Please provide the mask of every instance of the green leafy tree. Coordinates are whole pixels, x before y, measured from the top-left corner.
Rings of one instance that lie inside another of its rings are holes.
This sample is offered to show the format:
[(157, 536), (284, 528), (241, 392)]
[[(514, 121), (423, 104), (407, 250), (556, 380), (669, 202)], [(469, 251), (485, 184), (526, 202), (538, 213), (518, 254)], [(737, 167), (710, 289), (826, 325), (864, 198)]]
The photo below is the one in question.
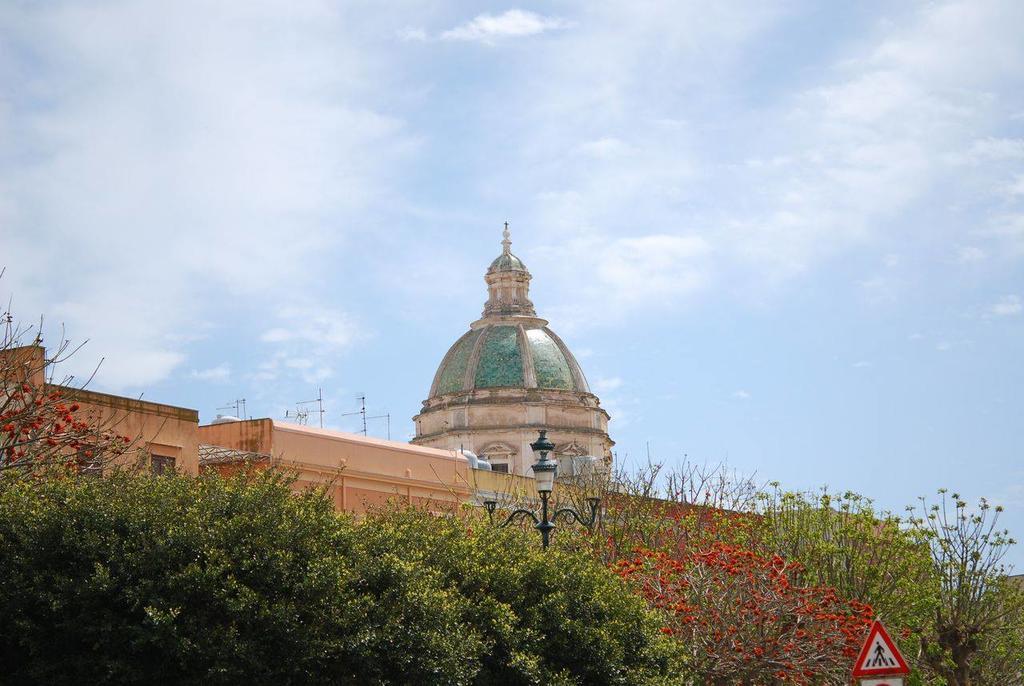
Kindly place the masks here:
[(970, 669), (972, 682), (976, 684), (1024, 684), (1024, 609), (1024, 604), (1021, 600), (1023, 577), (1001, 579), (993, 590), (996, 595), (998, 603), (1017, 607), (1016, 611), (1007, 614), (993, 629), (979, 647), (978, 651), (971, 661)]
[(407, 679), (469, 684), (480, 645), (472, 632), (461, 632), (458, 604), (422, 570), (362, 558), (356, 524), (335, 514), (329, 502), (314, 492), (294, 497), (280, 475), (245, 478), (132, 477), (121, 474), (105, 479), (56, 479), (14, 485), (0, 494), (0, 657), (8, 683), (125, 684), (129, 683), (224, 684), (243, 683), (401, 683)]
[(969, 686), (975, 683), (1005, 683), (1024, 663), (1024, 652), (1021, 648), (1021, 632), (1024, 621), (1024, 589), (1007, 577), (1008, 571), (1002, 560), (1014, 541), (1007, 530), (997, 528), (1001, 506), (993, 507), (983, 498), (973, 512), (959, 494), (939, 489), (940, 501), (931, 505), (922, 497), (920, 509), (909, 508), (913, 530), (926, 539), (930, 550), (933, 577), (937, 580), (938, 596), (931, 628), (921, 636), (925, 656), (933, 668), (951, 686)]
[(135, 476), (117, 473), (103, 480), (60, 477), (13, 483), (0, 491), (0, 658), (4, 683), (90, 684), (538, 684), (641, 684), (656, 681), (667, 670), (666, 646), (642, 604), (596, 561), (566, 553), (542, 555), (535, 543), (514, 532), (467, 532), (459, 521), (407, 512), (377, 515), (358, 522), (334, 512), (330, 500), (315, 492), (293, 495), (288, 480), (275, 474), (249, 474), (236, 477)]
[(481, 669), (475, 683), (507, 686), (533, 684), (638, 684), (659, 682), (670, 673), (672, 644), (660, 634), (658, 618), (647, 610), (646, 603), (618, 578), (586, 554), (556, 549), (542, 551), (534, 531), (493, 528), (486, 520), (473, 517), (438, 518), (413, 509), (379, 511), (365, 519), (365, 537), (361, 543), (371, 556), (389, 556), (435, 573), (442, 587), (466, 599), (465, 623), (476, 628), (485, 647), (480, 657)]

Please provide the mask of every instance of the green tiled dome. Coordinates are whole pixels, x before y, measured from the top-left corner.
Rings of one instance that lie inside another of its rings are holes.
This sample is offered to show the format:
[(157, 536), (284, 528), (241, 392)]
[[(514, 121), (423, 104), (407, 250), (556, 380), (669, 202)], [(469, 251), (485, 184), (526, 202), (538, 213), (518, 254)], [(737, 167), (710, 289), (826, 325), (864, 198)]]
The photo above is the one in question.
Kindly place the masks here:
[(431, 397), (477, 389), (510, 388), (535, 388), (583, 392), (590, 392), (585, 378), (577, 362), (561, 340), (548, 327), (508, 323), (496, 323), (467, 332), (452, 346), (439, 367), (430, 393)]

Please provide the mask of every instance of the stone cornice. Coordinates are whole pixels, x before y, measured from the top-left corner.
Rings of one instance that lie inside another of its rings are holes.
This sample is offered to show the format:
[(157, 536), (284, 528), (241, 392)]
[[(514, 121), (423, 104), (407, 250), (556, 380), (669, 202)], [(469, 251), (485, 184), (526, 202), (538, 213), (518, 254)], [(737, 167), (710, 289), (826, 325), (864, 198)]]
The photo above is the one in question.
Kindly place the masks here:
[[(428, 434), (418, 435), (409, 442), (418, 444), (449, 435), (456, 435), (479, 434), (485, 432), (498, 434), (502, 432), (529, 431), (534, 433), (540, 428), (544, 428), (556, 433), (561, 432), (576, 434), (594, 435), (602, 438), (608, 442), (609, 446), (615, 445), (606, 432), (600, 429), (570, 425), (563, 425), (551, 423), (540, 424), (534, 423), (519, 423), (515, 424), (485, 425), (475, 425), (471, 427), (456, 428), (452, 427)], [(495, 438), (494, 441), (500, 441), (500, 438)]]
[(423, 407), (419, 416), (431, 411), (456, 407), (488, 405), (521, 405), (560, 406), (600, 411), (607, 416), (607, 412), (600, 406), (599, 399), (596, 395), (574, 391), (561, 391), (550, 389), (495, 388), (497, 389), (478, 389), (470, 391), (463, 391), (439, 396), (423, 401)]
[(529, 328), (540, 328), (547, 327), (549, 323), (548, 320), (535, 316), (517, 315), (501, 314), (503, 315), (489, 315), (476, 320), (470, 324), (470, 330), (477, 329), (492, 325), (502, 325), (521, 326)]

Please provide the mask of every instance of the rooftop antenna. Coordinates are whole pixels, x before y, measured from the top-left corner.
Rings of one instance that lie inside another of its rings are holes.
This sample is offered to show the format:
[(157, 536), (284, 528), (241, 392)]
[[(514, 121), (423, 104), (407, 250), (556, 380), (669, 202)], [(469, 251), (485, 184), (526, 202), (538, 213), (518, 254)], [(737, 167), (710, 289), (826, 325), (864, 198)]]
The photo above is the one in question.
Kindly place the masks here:
[(234, 409), (235, 413), (234, 416), (240, 419), (249, 419), (246, 415), (246, 398), (240, 398), (230, 402), (224, 406), (217, 407), (216, 410), (229, 410)]
[(3, 321), (5, 325), (5, 341), (13, 340), (13, 317), (10, 311), (5, 311), (3, 314)]
[(366, 422), (367, 418), (366, 413), (365, 394), (361, 393), (355, 397), (360, 403), (360, 410), (341, 414), (340, 416), (348, 416), (361, 415), (362, 419), (362, 432), (365, 437), (367, 434), (367, 426)]
[(391, 440), (390, 425), (390, 413), (386, 412), (380, 415), (368, 416), (366, 412), (366, 395), (362, 393), (355, 397), (360, 403), (360, 409), (356, 411), (341, 414), (340, 416), (349, 416), (360, 415), (361, 419), (362, 427), (361, 431), (364, 436), (368, 436), (367, 425), (367, 420), (386, 419), (386, 431), (388, 440)]
[(305, 426), (308, 422), (309, 410), (305, 408), (297, 408), (294, 410), (286, 410), (284, 417), (287, 419), (295, 419), (297, 424)]
[[(384, 418), (386, 421), (386, 427), (387, 439), (391, 441), (390, 424), (390, 413), (385, 412), (385, 414), (373, 416), (366, 417), (367, 420), (379, 419)], [(365, 428), (364, 430), (364, 436), (365, 434)]]
[[(311, 400), (296, 402), (295, 417), (299, 419), (299, 424), (306, 424), (310, 410), (301, 406), (316, 404), (318, 409), (314, 411), (319, 414), (319, 426), (323, 429), (323, 420), (325, 412), (323, 402), (322, 387), (318, 387), (318, 393), (317, 397)], [(286, 417), (289, 415), (286, 411)]]

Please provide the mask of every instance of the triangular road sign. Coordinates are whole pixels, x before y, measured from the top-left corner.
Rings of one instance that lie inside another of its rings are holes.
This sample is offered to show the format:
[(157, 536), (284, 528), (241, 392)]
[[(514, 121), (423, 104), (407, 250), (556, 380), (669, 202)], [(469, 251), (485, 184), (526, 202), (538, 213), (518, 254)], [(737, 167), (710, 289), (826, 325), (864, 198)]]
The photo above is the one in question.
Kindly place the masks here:
[(854, 678), (868, 677), (882, 675), (894, 675), (909, 674), (910, 671), (903, 657), (881, 623), (876, 620), (872, 625), (865, 642), (855, 663), (852, 674)]

